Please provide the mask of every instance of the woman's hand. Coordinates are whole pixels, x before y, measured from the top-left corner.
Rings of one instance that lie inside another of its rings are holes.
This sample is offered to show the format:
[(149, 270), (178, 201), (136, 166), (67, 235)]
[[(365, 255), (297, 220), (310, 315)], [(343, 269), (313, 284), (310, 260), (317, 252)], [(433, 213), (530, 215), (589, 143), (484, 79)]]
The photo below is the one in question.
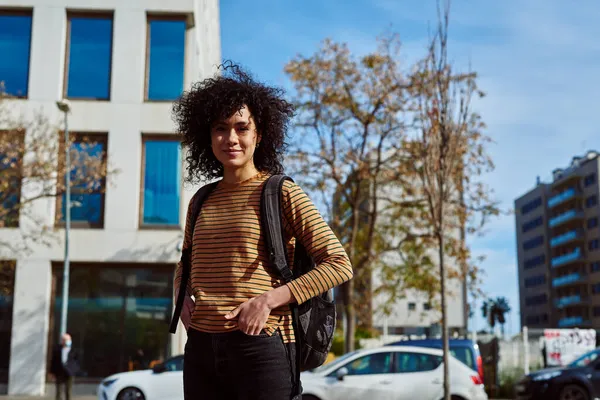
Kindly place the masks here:
[(275, 289), (269, 291), (257, 297), (252, 298), (239, 306), (225, 316), (226, 319), (231, 320), (238, 317), (238, 326), (243, 333), (250, 335), (259, 335), (263, 329), (270, 314), (271, 310), (277, 308), (295, 301), (294, 297), (286, 284)]
[(266, 296), (262, 295), (245, 302), (232, 311), (224, 317), (229, 320), (236, 318), (238, 318), (238, 326), (241, 331), (248, 335), (259, 335), (263, 329), (272, 309), (268, 305)]
[[(195, 307), (195, 302), (191, 297), (186, 295), (182, 308), (180, 316), (180, 319), (186, 330), (187, 331), (191, 322), (192, 315), (194, 311)], [(174, 299), (178, 298), (179, 291), (177, 288)]]

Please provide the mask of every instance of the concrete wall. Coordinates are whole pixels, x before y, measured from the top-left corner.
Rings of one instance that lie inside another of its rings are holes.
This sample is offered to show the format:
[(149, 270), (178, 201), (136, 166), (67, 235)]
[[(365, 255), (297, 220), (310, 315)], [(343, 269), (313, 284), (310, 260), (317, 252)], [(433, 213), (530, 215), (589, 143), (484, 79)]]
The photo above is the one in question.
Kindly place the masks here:
[[(139, 230), (142, 134), (172, 134), (174, 127), (170, 114), (171, 102), (144, 102), (144, 90), (146, 59), (146, 15), (148, 11), (186, 14), (192, 22), (186, 38), (186, 57), (184, 89), (189, 88), (193, 82), (215, 73), (220, 60), (218, 0), (126, 0), (0, 0), (0, 7), (33, 8), (33, 20), (28, 99), (12, 101), (16, 111), (30, 117), (37, 111), (42, 111), (52, 124), (62, 127), (62, 117), (54, 104), (63, 94), (67, 21), (66, 9), (89, 10), (114, 10), (111, 85), (110, 101), (71, 101), (72, 110), (68, 117), (70, 131), (108, 133), (108, 163), (120, 171), (108, 185), (105, 200), (104, 228), (97, 230), (71, 229), (71, 261), (162, 263), (176, 263), (180, 257), (179, 244), (183, 238), (182, 229), (188, 202), (196, 188), (184, 185), (180, 208), (181, 230)], [(10, 395), (42, 395), (45, 389), (46, 357), (51, 277), (51, 261), (62, 261), (64, 252), (63, 229), (57, 229), (51, 246), (33, 246), (31, 255), (2, 254), (2, 258), (17, 258), (13, 319), (9, 389)], [(33, 206), (41, 224), (53, 228), (55, 216), (55, 199), (43, 199), (36, 202)], [(184, 330), (180, 328), (171, 345), (173, 353), (182, 353), (185, 339)], [(15, 229), (0, 229), (0, 241), (19, 240)], [(29, 196), (34, 188), (24, 188), (23, 196)], [(28, 229), (27, 221), (21, 221), (22, 229)], [(199, 10), (202, 14), (193, 18), (194, 10)]]
[[(425, 310), (424, 306), (428, 299), (425, 293), (414, 290), (404, 290), (401, 298), (396, 300), (391, 307), (391, 314), (387, 316), (383, 314), (382, 309), (389, 296), (384, 294), (377, 296), (373, 296), (372, 302), (373, 318), (373, 327), (381, 329), (388, 329), (391, 334), (398, 328), (428, 328), (441, 321), (441, 313), (433, 309)], [(447, 322), (449, 328), (462, 328), (466, 327), (465, 300), (463, 296), (463, 282), (459, 279), (446, 279)], [(397, 188), (380, 188), (382, 198), (400, 198), (402, 195)], [(377, 267), (372, 273), (372, 286), (374, 290), (380, 286), (385, 278)], [(403, 265), (398, 253), (388, 253), (385, 257), (385, 261), (390, 265)], [(379, 200), (380, 217), (382, 222), (386, 218), (393, 218), (397, 221), (397, 216), (392, 217), (382, 212), (388, 205), (385, 200)], [(435, 264), (438, 258), (436, 249), (431, 249), (428, 254)], [(446, 262), (447, 268), (457, 268), (447, 256)], [(456, 231), (448, 234), (458, 239), (460, 231)], [(416, 307), (414, 311), (409, 309), (409, 303), (415, 303)], [(399, 223), (409, 224), (413, 221), (407, 220)], [(450, 214), (447, 218), (453, 218)], [(399, 240), (401, 238), (393, 238)]]

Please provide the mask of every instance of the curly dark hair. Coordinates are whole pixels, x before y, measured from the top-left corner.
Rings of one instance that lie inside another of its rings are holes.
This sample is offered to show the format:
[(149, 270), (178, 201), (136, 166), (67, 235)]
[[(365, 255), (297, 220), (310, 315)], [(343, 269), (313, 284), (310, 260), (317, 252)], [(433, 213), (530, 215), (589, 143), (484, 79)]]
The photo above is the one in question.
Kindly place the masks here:
[(206, 179), (213, 179), (223, 176), (223, 167), (213, 154), (211, 146), (211, 128), (215, 122), (228, 118), (244, 106), (248, 107), (254, 121), (257, 131), (261, 136), (261, 142), (254, 155), (254, 164), (259, 171), (274, 174), (283, 173), (282, 159), (286, 146), (286, 139), (289, 121), (294, 116), (294, 106), (283, 98), (284, 93), (283, 89), (268, 86), (255, 80), (239, 66), (229, 61), (219, 66), (220, 73), (211, 78), (195, 83), (189, 91), (185, 91), (174, 103), (172, 111), (174, 121), (182, 138), (182, 145), (188, 149), (186, 157), (188, 173), (187, 180), (192, 183)]

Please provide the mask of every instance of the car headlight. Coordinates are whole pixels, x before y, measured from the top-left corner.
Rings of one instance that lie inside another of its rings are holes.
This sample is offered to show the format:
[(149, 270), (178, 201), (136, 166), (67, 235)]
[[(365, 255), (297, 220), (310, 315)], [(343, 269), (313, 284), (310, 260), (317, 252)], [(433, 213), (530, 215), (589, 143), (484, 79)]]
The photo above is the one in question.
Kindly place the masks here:
[(553, 372), (548, 372), (538, 375), (534, 377), (533, 378), (534, 381), (544, 381), (552, 379), (561, 375), (562, 373), (562, 371), (551, 371)]
[(102, 381), (102, 385), (105, 387), (109, 387), (110, 386), (115, 382), (116, 382), (118, 378), (113, 378), (115, 379), (109, 379)]

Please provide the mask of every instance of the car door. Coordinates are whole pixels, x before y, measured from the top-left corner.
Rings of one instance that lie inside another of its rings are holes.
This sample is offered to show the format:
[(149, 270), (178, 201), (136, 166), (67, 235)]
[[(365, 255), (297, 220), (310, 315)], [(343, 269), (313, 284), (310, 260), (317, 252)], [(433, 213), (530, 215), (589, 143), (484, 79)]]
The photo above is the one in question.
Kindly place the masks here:
[[(370, 354), (352, 360), (338, 368), (328, 376), (328, 382), (327, 386), (328, 398), (332, 400), (362, 400), (367, 399), (396, 400), (397, 398), (390, 389), (390, 379), (393, 369), (393, 354), (390, 352), (379, 352)], [(347, 373), (340, 379), (338, 379), (338, 373), (344, 369)]]
[(177, 356), (166, 361), (162, 364), (162, 368), (157, 369), (150, 378), (150, 391), (148, 398), (159, 400), (183, 400), (183, 356)]
[(389, 390), (395, 394), (394, 400), (409, 400), (413, 399), (428, 400), (438, 400), (443, 395), (442, 364), (442, 357), (426, 353), (413, 352), (407, 351), (398, 351), (394, 353), (394, 372), (389, 379)]

